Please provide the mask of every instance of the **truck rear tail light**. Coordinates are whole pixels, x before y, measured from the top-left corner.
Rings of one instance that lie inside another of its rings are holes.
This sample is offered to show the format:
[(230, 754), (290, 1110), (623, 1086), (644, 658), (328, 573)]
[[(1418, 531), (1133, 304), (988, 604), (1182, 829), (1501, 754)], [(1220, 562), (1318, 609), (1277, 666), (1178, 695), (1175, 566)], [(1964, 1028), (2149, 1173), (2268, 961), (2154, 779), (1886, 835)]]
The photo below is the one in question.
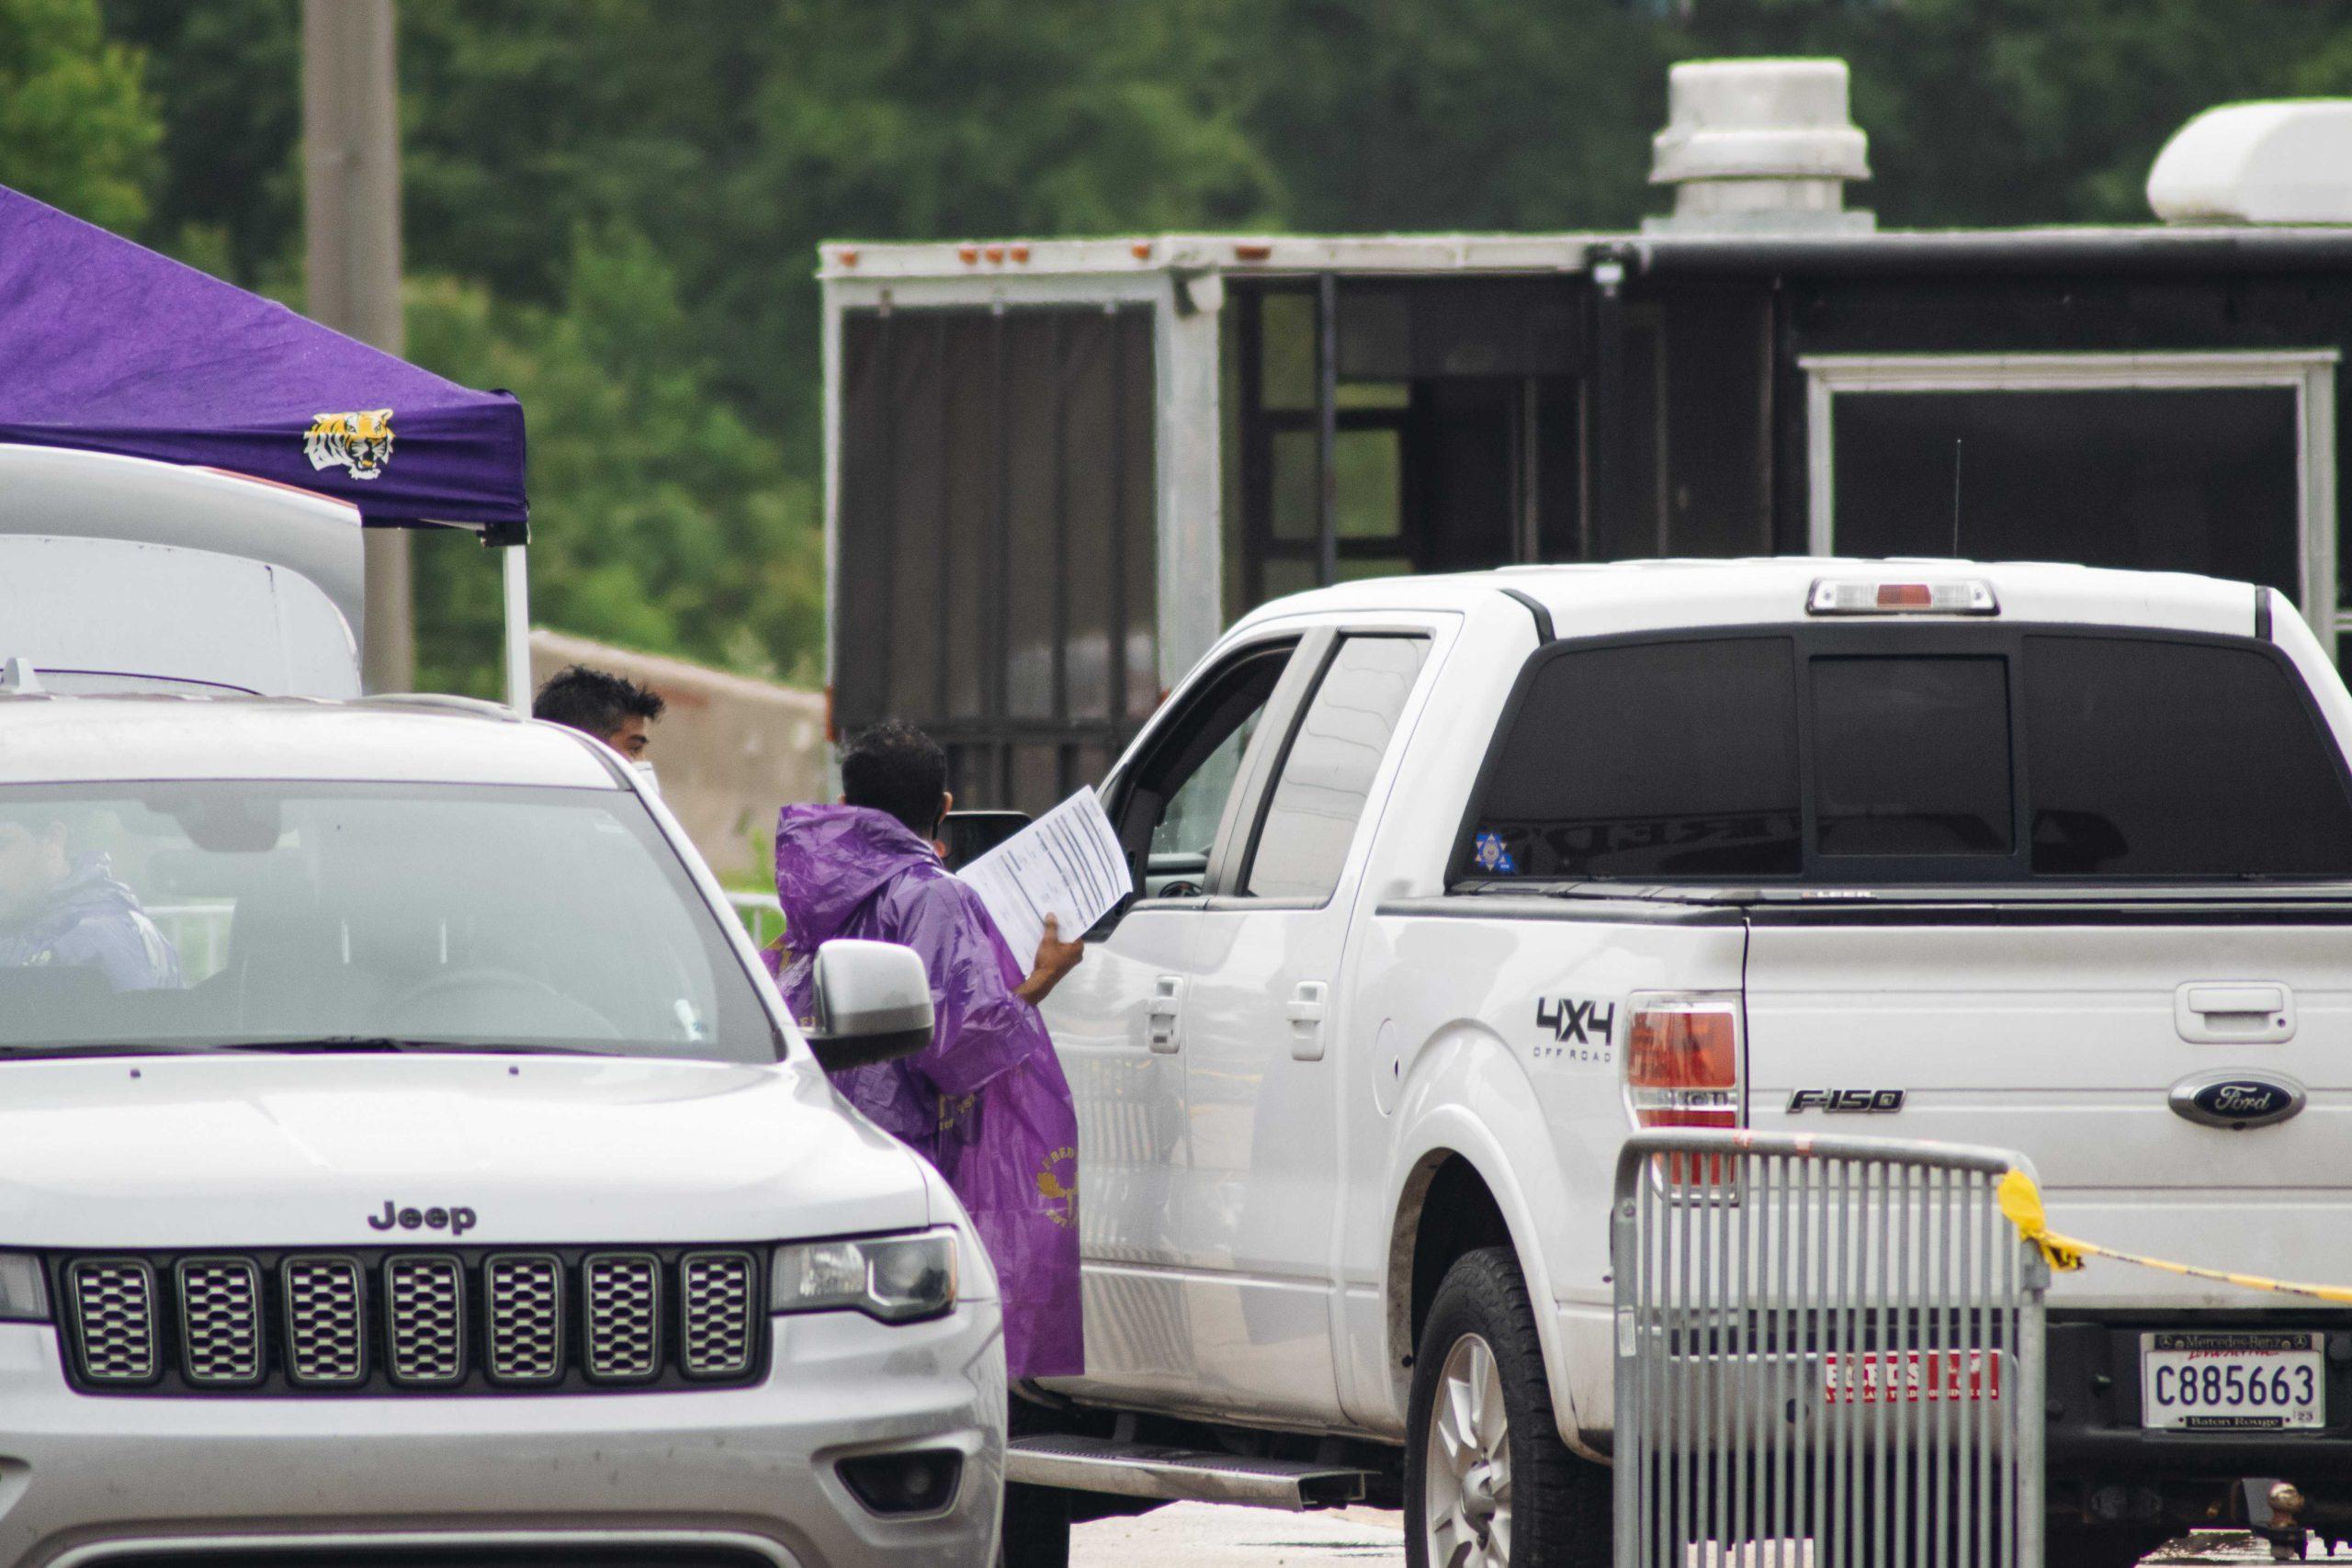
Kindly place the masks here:
[(1816, 615), (1997, 615), (1998, 603), (1990, 583), (1982, 580), (1926, 581), (1884, 581), (1874, 579), (1823, 579), (1815, 581), (1808, 596), (1807, 613)]
[[(1635, 1125), (1644, 1128), (1697, 1127), (1735, 1128), (1744, 1123), (1740, 1005), (1736, 995), (1632, 998), (1625, 1064), (1626, 1100)], [(1708, 1171), (1671, 1172), (1672, 1181), (1721, 1179), (1722, 1172), (1712, 1160)]]

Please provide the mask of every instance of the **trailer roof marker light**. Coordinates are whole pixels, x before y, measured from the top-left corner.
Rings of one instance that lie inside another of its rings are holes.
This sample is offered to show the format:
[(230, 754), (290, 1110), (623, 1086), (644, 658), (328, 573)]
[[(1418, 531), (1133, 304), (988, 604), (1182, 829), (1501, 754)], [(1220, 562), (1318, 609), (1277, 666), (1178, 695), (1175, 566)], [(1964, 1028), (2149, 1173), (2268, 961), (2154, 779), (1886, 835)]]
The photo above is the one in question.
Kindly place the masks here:
[(1974, 579), (1934, 582), (1848, 579), (1819, 579), (1813, 583), (1808, 595), (1807, 613), (1814, 615), (1997, 615), (1998, 601), (1989, 581)]
[(838, 264), (845, 267), (855, 267), (859, 261), (859, 251), (854, 247), (841, 247), (835, 252)]
[(1005, 248), (1001, 244), (992, 244), (986, 247), (985, 254), (988, 260), (993, 264), (1001, 264), (1005, 258)]
[(1030, 260), (1031, 249), (1026, 243), (1017, 243), (1008, 246), (1007, 253), (1013, 263), (1025, 264)]
[(1131, 254), (1136, 261), (1148, 261), (1152, 255), (1153, 244), (1150, 240), (1136, 240), (1131, 243)]
[(980, 253), (978, 245), (967, 243), (959, 245), (956, 253), (960, 261), (967, 265), (977, 264)]
[(1269, 242), (1237, 242), (1233, 247), (1236, 259), (1242, 262), (1265, 262), (1271, 258), (1272, 247)]

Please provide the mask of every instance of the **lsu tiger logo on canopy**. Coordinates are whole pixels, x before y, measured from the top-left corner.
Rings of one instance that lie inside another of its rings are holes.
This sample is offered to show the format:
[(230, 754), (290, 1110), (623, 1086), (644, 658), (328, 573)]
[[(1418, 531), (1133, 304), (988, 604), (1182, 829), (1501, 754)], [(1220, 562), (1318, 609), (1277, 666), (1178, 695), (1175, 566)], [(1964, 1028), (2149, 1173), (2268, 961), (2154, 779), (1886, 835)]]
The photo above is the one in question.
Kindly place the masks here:
[(304, 438), (304, 452), (315, 471), (340, 465), (355, 479), (369, 481), (380, 476), (390, 461), (393, 445), (392, 409), (317, 413)]

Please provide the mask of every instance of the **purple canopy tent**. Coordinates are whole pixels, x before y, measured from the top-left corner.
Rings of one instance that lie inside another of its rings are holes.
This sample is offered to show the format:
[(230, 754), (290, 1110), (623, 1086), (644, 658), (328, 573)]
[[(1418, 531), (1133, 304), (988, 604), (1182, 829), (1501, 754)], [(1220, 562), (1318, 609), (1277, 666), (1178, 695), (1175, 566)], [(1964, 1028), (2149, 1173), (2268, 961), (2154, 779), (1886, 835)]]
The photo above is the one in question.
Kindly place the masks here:
[(511, 393), (470, 390), (20, 194), (0, 186), (0, 442), (90, 449), (227, 470), (319, 492), (356, 504), (368, 526), (466, 526), (504, 550), (508, 698), (527, 700), (526, 503), (523, 410)]

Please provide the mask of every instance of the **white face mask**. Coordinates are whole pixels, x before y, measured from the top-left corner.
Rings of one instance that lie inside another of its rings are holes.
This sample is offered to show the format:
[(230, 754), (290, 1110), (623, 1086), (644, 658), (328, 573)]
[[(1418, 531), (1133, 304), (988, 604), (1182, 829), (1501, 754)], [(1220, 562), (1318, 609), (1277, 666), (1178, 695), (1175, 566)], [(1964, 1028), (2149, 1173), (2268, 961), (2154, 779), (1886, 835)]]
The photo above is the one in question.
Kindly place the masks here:
[(635, 761), (630, 765), (639, 776), (644, 789), (650, 794), (659, 796), (662, 793), (659, 779), (653, 762), (643, 761)]

